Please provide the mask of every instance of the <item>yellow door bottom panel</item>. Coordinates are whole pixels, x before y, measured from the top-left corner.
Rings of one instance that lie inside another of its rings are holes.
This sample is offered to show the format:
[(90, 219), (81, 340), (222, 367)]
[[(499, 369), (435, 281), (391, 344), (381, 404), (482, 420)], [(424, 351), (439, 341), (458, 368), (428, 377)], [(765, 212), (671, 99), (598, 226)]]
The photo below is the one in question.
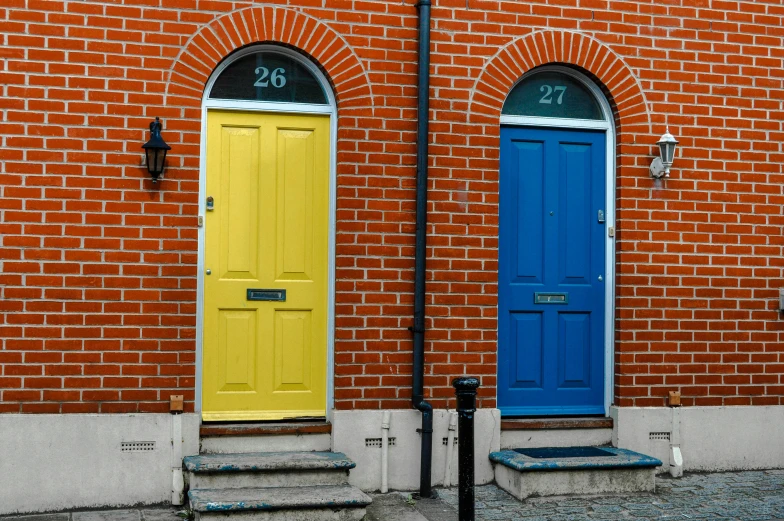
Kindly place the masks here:
[(203, 420), (266, 420), (303, 417), (324, 417), (326, 409), (327, 339), (327, 291), (329, 231), (329, 116), (267, 114), (210, 110), (207, 117), (207, 196), (213, 209), (205, 213), (205, 248), (202, 412)]

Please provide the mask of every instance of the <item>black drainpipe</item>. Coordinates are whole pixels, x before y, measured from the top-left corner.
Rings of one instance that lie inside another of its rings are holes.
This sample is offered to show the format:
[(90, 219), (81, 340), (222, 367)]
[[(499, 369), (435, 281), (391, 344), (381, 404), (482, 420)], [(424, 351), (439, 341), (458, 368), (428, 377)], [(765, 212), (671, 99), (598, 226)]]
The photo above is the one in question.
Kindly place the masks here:
[(422, 413), (420, 483), (420, 497), (429, 499), (432, 495), (431, 482), (433, 413), (432, 405), (424, 400), (425, 286), (426, 264), (426, 232), (427, 210), (429, 115), (430, 24), (431, 0), (419, 0), (417, 5), (419, 13), (418, 89), (417, 138), (416, 219), (415, 274), (413, 330), (413, 368), (412, 405)]

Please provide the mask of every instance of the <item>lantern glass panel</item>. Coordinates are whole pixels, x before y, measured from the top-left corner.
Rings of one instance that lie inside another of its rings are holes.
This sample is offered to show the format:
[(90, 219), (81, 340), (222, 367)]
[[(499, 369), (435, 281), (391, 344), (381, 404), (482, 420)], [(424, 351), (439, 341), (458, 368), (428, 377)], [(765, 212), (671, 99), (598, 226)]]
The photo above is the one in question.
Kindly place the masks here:
[(155, 149), (149, 148), (145, 148), (146, 156), (146, 163), (148, 172), (152, 173), (154, 171), (155, 159), (157, 152)]
[(158, 174), (162, 173), (166, 154), (166, 149), (148, 148), (146, 150), (148, 172), (152, 174)]
[(163, 172), (164, 163), (167, 151), (165, 150), (160, 150), (156, 151), (155, 166), (156, 172), (161, 173)]
[(673, 163), (675, 147), (676, 143), (667, 141), (660, 144), (660, 153), (662, 161), (665, 164), (671, 165)]

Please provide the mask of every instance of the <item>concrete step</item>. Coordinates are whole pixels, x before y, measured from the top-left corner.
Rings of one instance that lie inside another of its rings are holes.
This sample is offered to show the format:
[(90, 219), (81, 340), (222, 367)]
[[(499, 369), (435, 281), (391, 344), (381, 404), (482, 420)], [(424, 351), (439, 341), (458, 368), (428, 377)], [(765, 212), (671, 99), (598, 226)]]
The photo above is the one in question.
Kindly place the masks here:
[(662, 464), (658, 459), (628, 450), (604, 446), (600, 447), (552, 447), (503, 450), (489, 454), (494, 464), (496, 481), (499, 486), (520, 500), (533, 496), (578, 495), (608, 493), (653, 492), (655, 487), (655, 469)]
[(359, 521), (364, 518), (367, 506), (372, 502), (371, 498), (355, 487), (348, 485), (338, 486), (310, 486), (265, 488), (207, 489), (191, 489), (189, 493), (190, 505), (197, 521), (201, 520), (224, 519), (229, 515), (233, 518), (251, 521)]
[(210, 454), (186, 457), (183, 461), (185, 469), (189, 476), (189, 486), (193, 489), (221, 489), (310, 486), (315, 485), (342, 485), (348, 483), (348, 472), (357, 465), (342, 453), (326, 452), (264, 452), (258, 453), (223, 454)]
[(576, 418), (550, 418), (502, 419), (501, 424), (501, 449), (511, 449), (523, 447), (550, 447), (591, 446), (610, 445), (612, 440), (613, 418), (583, 417)]
[(267, 451), (328, 451), (331, 447), (331, 424), (327, 422), (295, 422), (258, 423), (238, 423), (202, 424), (200, 431), (200, 454), (219, 453), (245, 453)]

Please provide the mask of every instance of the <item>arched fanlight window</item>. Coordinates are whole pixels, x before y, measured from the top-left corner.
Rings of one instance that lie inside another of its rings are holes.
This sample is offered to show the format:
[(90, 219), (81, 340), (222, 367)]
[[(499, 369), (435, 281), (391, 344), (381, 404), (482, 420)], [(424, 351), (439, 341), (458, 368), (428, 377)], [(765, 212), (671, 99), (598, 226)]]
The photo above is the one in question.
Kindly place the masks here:
[(234, 61), (223, 70), (215, 81), (209, 94), (209, 99), (298, 103), (327, 105), (329, 102), (320, 82), (306, 66), (290, 55), (269, 50), (260, 50), (246, 55)]
[(512, 89), (503, 106), (502, 115), (577, 119), (594, 120), (606, 120), (600, 105), (588, 87), (575, 77), (568, 74), (550, 70), (536, 72), (526, 76)]

